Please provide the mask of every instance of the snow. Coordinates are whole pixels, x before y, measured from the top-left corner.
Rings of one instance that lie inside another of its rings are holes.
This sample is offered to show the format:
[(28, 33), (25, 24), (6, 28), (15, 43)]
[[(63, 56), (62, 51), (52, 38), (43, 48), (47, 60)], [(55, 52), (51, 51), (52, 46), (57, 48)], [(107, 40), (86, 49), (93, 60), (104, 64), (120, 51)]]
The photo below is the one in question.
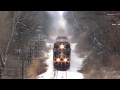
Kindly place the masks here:
[[(46, 72), (42, 74), (37, 76), (36, 78), (39, 79), (83, 79), (84, 78), (83, 74), (77, 71), (77, 70), (81, 70), (79, 69), (83, 66), (82, 65), (84, 58), (82, 58), (78, 57), (78, 56), (74, 51), (76, 44), (77, 43), (71, 43), (71, 47), (72, 51), (71, 52), (71, 56), (70, 69), (66, 71), (54, 71), (53, 64), (53, 52), (51, 49), (48, 54), (49, 55), (49, 59), (47, 60), (46, 61), (47, 66), (48, 64), (47, 71)], [(50, 45), (54, 45), (51, 43), (47, 43), (48, 47)]]

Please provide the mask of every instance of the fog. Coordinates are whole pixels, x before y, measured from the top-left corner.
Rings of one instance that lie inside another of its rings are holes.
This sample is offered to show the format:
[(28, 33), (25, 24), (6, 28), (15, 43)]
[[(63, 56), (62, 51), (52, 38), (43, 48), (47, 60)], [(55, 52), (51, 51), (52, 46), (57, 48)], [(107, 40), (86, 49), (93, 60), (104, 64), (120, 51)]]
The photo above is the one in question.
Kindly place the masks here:
[(66, 37), (70, 38), (69, 31), (68, 29), (70, 28), (70, 24), (69, 26), (64, 16), (64, 14), (67, 12), (65, 11), (47, 11), (47, 12), (49, 16), (51, 21), (50, 22), (48, 25), (48, 29), (50, 30), (47, 30), (49, 34), (50, 40), (51, 38), (54, 42), (56, 38), (56, 37), (61, 36), (68, 36)]

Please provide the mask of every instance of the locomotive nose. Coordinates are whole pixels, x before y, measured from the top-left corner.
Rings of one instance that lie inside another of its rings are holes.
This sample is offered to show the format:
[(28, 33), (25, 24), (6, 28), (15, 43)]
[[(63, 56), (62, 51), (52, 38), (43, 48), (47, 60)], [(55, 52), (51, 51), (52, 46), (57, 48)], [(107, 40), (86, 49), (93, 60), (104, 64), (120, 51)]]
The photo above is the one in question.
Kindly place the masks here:
[(70, 55), (71, 49), (70, 51), (70, 46), (69, 42), (65, 41), (58, 41), (54, 43), (53, 52), (54, 53), (53, 56), (53, 60), (54, 60), (53, 64), (55, 69), (64, 71), (69, 69), (70, 65)]
[(64, 58), (65, 56), (63, 52), (61, 52), (59, 56), (60, 58)]

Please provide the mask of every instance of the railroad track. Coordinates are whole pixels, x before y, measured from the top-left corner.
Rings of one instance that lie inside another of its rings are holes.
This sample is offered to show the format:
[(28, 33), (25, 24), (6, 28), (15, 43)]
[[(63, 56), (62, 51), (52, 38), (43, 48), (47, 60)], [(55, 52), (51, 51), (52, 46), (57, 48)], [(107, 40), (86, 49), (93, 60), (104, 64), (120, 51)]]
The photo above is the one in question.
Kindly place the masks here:
[(59, 79), (59, 74), (61, 74), (62, 72), (61, 79), (64, 78), (62, 79), (67, 79), (67, 71), (62, 71), (54, 70), (53, 74), (54, 72), (53, 77), (53, 79)]

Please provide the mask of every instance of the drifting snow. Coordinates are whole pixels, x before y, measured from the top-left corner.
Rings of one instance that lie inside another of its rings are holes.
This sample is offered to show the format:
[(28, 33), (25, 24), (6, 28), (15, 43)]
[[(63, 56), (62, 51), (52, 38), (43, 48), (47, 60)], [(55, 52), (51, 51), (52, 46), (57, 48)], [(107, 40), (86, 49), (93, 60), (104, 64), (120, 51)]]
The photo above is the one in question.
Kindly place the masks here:
[[(72, 51), (71, 52), (71, 58), (70, 69), (66, 71), (58, 71), (57, 73), (57, 70), (54, 76), (53, 58), (53, 52), (51, 49), (48, 54), (49, 55), (49, 59), (47, 60), (46, 61), (47, 66), (48, 64), (47, 71), (46, 72), (38, 76), (37, 75), (37, 79), (83, 79), (84, 78), (83, 74), (78, 72), (77, 70), (81, 70), (79, 69), (83, 66), (82, 65), (84, 58), (81, 58), (77, 56), (78, 55), (74, 53), (74, 48), (75, 50), (76, 43), (72, 43), (71, 46)], [(48, 46), (53, 44), (51, 44), (51, 43), (47, 43)]]

